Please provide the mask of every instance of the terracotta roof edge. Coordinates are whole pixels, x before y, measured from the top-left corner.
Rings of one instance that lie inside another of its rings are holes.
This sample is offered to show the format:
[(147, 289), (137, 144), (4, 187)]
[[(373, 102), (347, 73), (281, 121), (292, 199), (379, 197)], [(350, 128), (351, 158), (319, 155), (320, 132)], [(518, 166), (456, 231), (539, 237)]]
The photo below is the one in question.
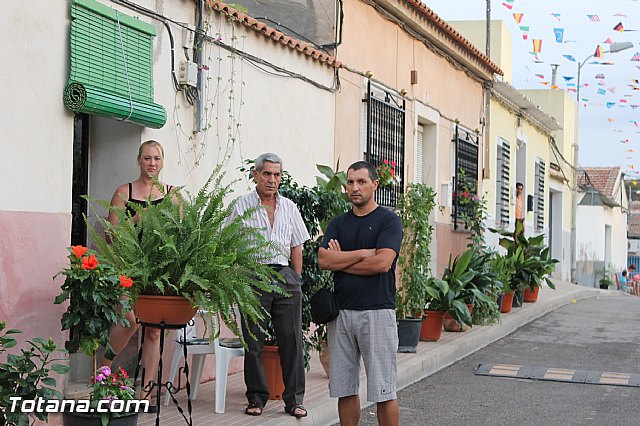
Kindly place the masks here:
[(206, 0), (206, 4), (214, 11), (229, 17), (235, 18), (237, 23), (241, 24), (252, 30), (285, 46), (316, 61), (335, 68), (339, 68), (343, 65), (337, 58), (311, 46), (310, 44), (301, 40), (288, 36), (272, 27), (257, 20), (248, 15), (237, 10), (222, 1), (212, 0)]

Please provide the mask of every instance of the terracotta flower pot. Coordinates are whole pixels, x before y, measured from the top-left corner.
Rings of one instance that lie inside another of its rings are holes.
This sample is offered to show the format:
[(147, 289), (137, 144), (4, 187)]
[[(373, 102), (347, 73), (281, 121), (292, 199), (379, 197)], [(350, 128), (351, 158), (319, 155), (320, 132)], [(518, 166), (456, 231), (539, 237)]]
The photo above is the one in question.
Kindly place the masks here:
[(444, 311), (429, 311), (425, 310), (426, 317), (423, 320), (420, 333), (420, 340), (427, 341), (437, 341), (441, 336), (443, 325)]
[(524, 291), (523, 301), (526, 303), (533, 303), (537, 301), (540, 286), (535, 286), (533, 291), (531, 291), (527, 286)]
[(500, 308), (500, 312), (503, 313), (507, 313), (511, 311), (513, 302), (514, 293), (515, 292), (512, 291), (505, 293), (502, 294), (502, 300)]
[(134, 307), (136, 317), (142, 322), (152, 324), (159, 324), (164, 321), (165, 325), (180, 325), (188, 323), (194, 316), (197, 312), (197, 308), (191, 306), (191, 303), (185, 298), (181, 296), (159, 296), (139, 295), (136, 300)]
[[(454, 317), (447, 312), (444, 316), (443, 322), (444, 330), (451, 332), (462, 332), (467, 331), (470, 327), (463, 323), (461, 328)], [(467, 304), (468, 311), (471, 315), (474, 305), (472, 304)]]
[(281, 400), (284, 389), (283, 375), (280, 362), (279, 347), (275, 346), (265, 345), (262, 356), (263, 366), (270, 394), (269, 395), (269, 400)]

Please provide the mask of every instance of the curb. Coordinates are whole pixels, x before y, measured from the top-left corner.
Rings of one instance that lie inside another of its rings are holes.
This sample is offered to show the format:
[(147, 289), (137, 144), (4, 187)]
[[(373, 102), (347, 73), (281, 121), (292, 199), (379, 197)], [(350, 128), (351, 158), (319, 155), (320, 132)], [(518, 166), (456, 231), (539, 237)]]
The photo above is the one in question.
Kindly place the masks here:
[[(603, 290), (585, 287), (553, 280), (561, 291), (557, 292), (544, 288), (537, 303), (527, 304), (509, 314), (503, 315), (498, 323), (487, 326), (476, 326), (463, 333), (446, 333), (445, 337), (438, 342), (420, 342), (418, 352), (404, 357), (399, 353), (397, 383), (397, 389), (401, 390), (445, 368), (483, 348), (507, 336), (523, 326), (571, 302), (602, 296), (611, 296), (620, 295), (618, 291)], [(339, 421), (336, 398), (326, 398), (320, 401), (306, 405), (310, 416), (299, 420), (283, 418), (263, 423), (270, 426), (291, 425), (308, 425), (321, 426), (337, 424)], [(366, 401), (366, 380), (361, 379), (360, 388), (361, 409), (374, 405)]]

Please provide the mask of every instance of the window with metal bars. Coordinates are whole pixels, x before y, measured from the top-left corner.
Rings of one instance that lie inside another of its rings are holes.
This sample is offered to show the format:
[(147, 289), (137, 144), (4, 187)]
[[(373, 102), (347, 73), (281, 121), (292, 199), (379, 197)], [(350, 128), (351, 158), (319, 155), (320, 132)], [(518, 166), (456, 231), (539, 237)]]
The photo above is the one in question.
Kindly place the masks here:
[(478, 176), (478, 136), (456, 125), (454, 140), (455, 152), (454, 164), (455, 172), (453, 179), (453, 204), (452, 218), (455, 230), (462, 225), (467, 229), (469, 225), (464, 219), (472, 216), (471, 205), (465, 202), (465, 198), (470, 197), (477, 196)]
[(534, 175), (535, 180), (534, 201), (534, 223), (537, 231), (543, 230), (544, 226), (544, 208), (545, 200), (544, 196), (545, 178), (545, 171), (546, 169), (544, 160), (540, 159), (536, 159)]
[(77, 113), (94, 114), (131, 122), (154, 128), (161, 128), (166, 123), (166, 110), (160, 105), (154, 103), (153, 64), (153, 38), (156, 34), (155, 27), (93, 0), (71, 0), (71, 30), (70, 35), (71, 53), (69, 81), (65, 89), (64, 100), (65, 106)]
[(510, 146), (508, 142), (500, 138), (497, 146), (496, 189), (496, 222), (499, 226), (506, 227), (509, 223), (510, 188), (509, 182), (510, 180)]
[(377, 168), (386, 161), (390, 164), (395, 163), (395, 171), (397, 178), (397, 182), (385, 187), (378, 188), (375, 195), (378, 204), (388, 207), (396, 207), (398, 198), (402, 195), (405, 177), (404, 170), (405, 134), (405, 101), (397, 96), (373, 86), (369, 81), (367, 88), (367, 95), (363, 101), (367, 103), (366, 126), (366, 151), (363, 157)]

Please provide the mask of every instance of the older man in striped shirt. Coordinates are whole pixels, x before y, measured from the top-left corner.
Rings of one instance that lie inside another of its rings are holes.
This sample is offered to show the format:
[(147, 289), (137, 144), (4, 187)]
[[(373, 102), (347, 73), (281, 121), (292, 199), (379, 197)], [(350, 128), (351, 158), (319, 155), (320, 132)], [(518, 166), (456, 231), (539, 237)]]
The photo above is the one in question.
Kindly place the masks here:
[[(257, 158), (254, 165), (253, 178), (256, 183), (255, 191), (240, 197), (235, 204), (232, 217), (242, 214), (249, 209), (259, 207), (245, 223), (246, 226), (258, 228), (267, 241), (273, 242), (280, 250), (276, 253), (272, 253), (265, 262), (281, 275), (285, 282), (275, 282), (291, 295), (291, 297), (257, 291), (262, 305), (271, 316), (276, 338), (280, 348), (280, 358), (285, 388), (283, 395), (286, 412), (295, 417), (305, 417), (307, 413), (302, 404), (305, 390), (305, 382), (302, 333), (302, 302), (301, 283), (303, 243), (310, 238), (297, 206), (290, 200), (280, 195), (278, 191), (282, 176), (282, 159), (274, 153), (264, 153)], [(260, 415), (268, 400), (269, 392), (261, 359), (266, 336), (262, 330), (267, 327), (267, 318), (261, 324), (251, 323), (248, 331), (243, 321), (243, 331), (249, 349), (245, 352), (244, 373), (248, 403), (245, 413), (254, 416)], [(256, 336), (255, 340), (250, 338), (251, 333)]]

